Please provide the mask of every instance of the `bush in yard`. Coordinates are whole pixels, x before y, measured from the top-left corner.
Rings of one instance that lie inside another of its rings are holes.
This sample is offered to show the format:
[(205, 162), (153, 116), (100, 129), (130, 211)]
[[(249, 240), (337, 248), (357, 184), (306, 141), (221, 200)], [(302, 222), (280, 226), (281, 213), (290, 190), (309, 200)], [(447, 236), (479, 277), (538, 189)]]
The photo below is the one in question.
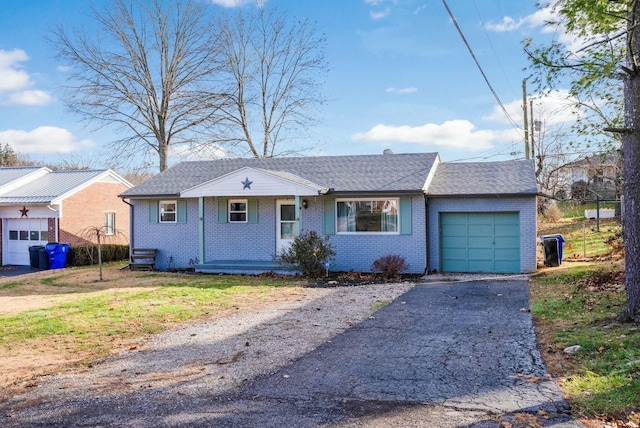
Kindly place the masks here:
[[(86, 245), (70, 246), (68, 255), (67, 256), (67, 266), (84, 266), (98, 264), (98, 245), (91, 244)], [(106, 263), (120, 261), (128, 260), (129, 256), (129, 246), (126, 245), (105, 244), (101, 246), (102, 250), (102, 261)]]
[(408, 267), (405, 258), (401, 256), (392, 254), (392, 255), (383, 256), (375, 260), (372, 265), (372, 270), (381, 274), (384, 279), (390, 279), (399, 278), (402, 272), (404, 272)]
[(335, 254), (328, 236), (323, 239), (314, 231), (303, 232), (295, 238), (291, 246), (281, 251), (276, 257), (276, 261), (281, 264), (290, 266), (299, 271), (304, 275), (313, 278), (322, 277), (326, 269), (325, 263), (334, 258)]

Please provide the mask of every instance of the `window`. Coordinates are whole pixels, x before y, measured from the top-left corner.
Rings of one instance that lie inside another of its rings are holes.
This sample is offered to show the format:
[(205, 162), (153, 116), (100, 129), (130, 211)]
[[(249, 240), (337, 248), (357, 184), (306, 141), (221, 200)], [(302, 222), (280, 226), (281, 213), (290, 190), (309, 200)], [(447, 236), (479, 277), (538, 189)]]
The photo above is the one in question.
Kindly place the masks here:
[(159, 201), (159, 213), (160, 223), (176, 223), (176, 208), (177, 204), (176, 201)]
[(398, 199), (383, 199), (369, 200), (360, 199), (356, 200), (337, 200), (337, 233), (357, 233), (361, 232), (384, 233), (399, 233), (398, 220)]
[(105, 212), (105, 225), (104, 232), (105, 230), (105, 235), (114, 235), (115, 231), (115, 213), (111, 212), (107, 212), (106, 214)]
[(247, 223), (247, 200), (229, 200), (229, 211), (228, 209), (230, 223)]

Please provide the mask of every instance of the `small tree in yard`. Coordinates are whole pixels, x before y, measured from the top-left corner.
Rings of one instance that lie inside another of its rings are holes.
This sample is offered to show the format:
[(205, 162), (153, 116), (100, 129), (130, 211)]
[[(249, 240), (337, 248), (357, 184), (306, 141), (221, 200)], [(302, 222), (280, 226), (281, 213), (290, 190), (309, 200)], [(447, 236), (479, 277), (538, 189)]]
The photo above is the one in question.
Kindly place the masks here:
[(324, 238), (320, 237), (316, 231), (301, 232), (301, 234), (295, 237), (291, 246), (281, 251), (276, 257), (276, 261), (281, 264), (290, 266), (299, 271), (304, 275), (313, 278), (317, 278), (322, 276), (325, 270), (325, 262), (332, 260), (335, 256), (335, 252), (332, 247), (328, 235)]
[(102, 245), (108, 241), (113, 237), (118, 235), (122, 235), (122, 233), (116, 230), (111, 225), (105, 225), (101, 226), (91, 226), (86, 228), (82, 231), (81, 236), (91, 242), (96, 243), (98, 251), (99, 281), (103, 281), (102, 262)]

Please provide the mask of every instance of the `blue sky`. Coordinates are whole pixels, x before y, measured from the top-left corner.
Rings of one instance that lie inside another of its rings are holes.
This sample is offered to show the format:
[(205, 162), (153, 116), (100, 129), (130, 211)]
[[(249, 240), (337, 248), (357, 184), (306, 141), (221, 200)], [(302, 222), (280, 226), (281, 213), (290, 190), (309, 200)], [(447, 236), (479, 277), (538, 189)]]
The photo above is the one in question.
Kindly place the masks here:
[[(451, 20), (441, 0), (269, 0), (293, 15), (312, 19), (327, 36), (327, 57), (330, 70), (322, 91), (329, 102), (322, 108), (320, 125), (312, 129), (309, 138), (314, 150), (308, 154), (336, 155), (381, 153), (386, 147), (396, 152), (439, 152), (444, 161), (471, 160), (502, 160), (523, 157), (523, 132), (512, 125), (501, 111)], [(58, 163), (64, 158), (89, 159), (103, 158), (107, 152), (105, 146), (114, 136), (107, 130), (98, 131), (65, 111), (58, 88), (66, 78), (67, 70), (54, 59), (45, 37), (58, 23), (70, 28), (87, 22), (91, 4), (104, 0), (0, 0), (0, 144), (8, 143), (31, 160)], [(528, 75), (523, 69), (528, 64), (520, 42), (527, 37), (542, 41), (549, 37), (542, 29), (544, 15), (536, 10), (535, 0), (448, 0), (449, 6), (494, 89), (516, 123), (522, 127), (522, 80)], [(237, 7), (242, 0), (208, 0), (223, 8)]]

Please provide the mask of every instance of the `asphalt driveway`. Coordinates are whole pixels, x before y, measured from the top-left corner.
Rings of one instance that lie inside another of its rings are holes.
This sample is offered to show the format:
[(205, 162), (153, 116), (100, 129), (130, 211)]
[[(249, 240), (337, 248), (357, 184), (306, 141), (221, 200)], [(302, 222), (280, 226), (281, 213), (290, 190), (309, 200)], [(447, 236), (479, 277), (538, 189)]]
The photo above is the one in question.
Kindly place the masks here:
[(163, 390), (146, 390), (142, 387), (134, 394), (93, 396), (80, 393), (72, 398), (66, 394), (57, 402), (39, 404), (31, 399), (28, 406), (20, 406), (21, 399), (0, 406), (0, 411), (5, 413), (4, 426), (154, 426), (253, 427), (305, 427), (328, 426), (353, 427), (501, 427), (505, 421), (514, 426), (538, 426), (571, 427), (580, 425), (572, 420), (556, 384), (549, 379), (536, 347), (528, 305), (528, 282), (524, 280), (483, 281), (431, 283), (418, 285), (367, 319), (273, 374), (248, 381), (237, 390), (223, 394), (214, 393), (202, 383), (195, 389), (183, 384)]

